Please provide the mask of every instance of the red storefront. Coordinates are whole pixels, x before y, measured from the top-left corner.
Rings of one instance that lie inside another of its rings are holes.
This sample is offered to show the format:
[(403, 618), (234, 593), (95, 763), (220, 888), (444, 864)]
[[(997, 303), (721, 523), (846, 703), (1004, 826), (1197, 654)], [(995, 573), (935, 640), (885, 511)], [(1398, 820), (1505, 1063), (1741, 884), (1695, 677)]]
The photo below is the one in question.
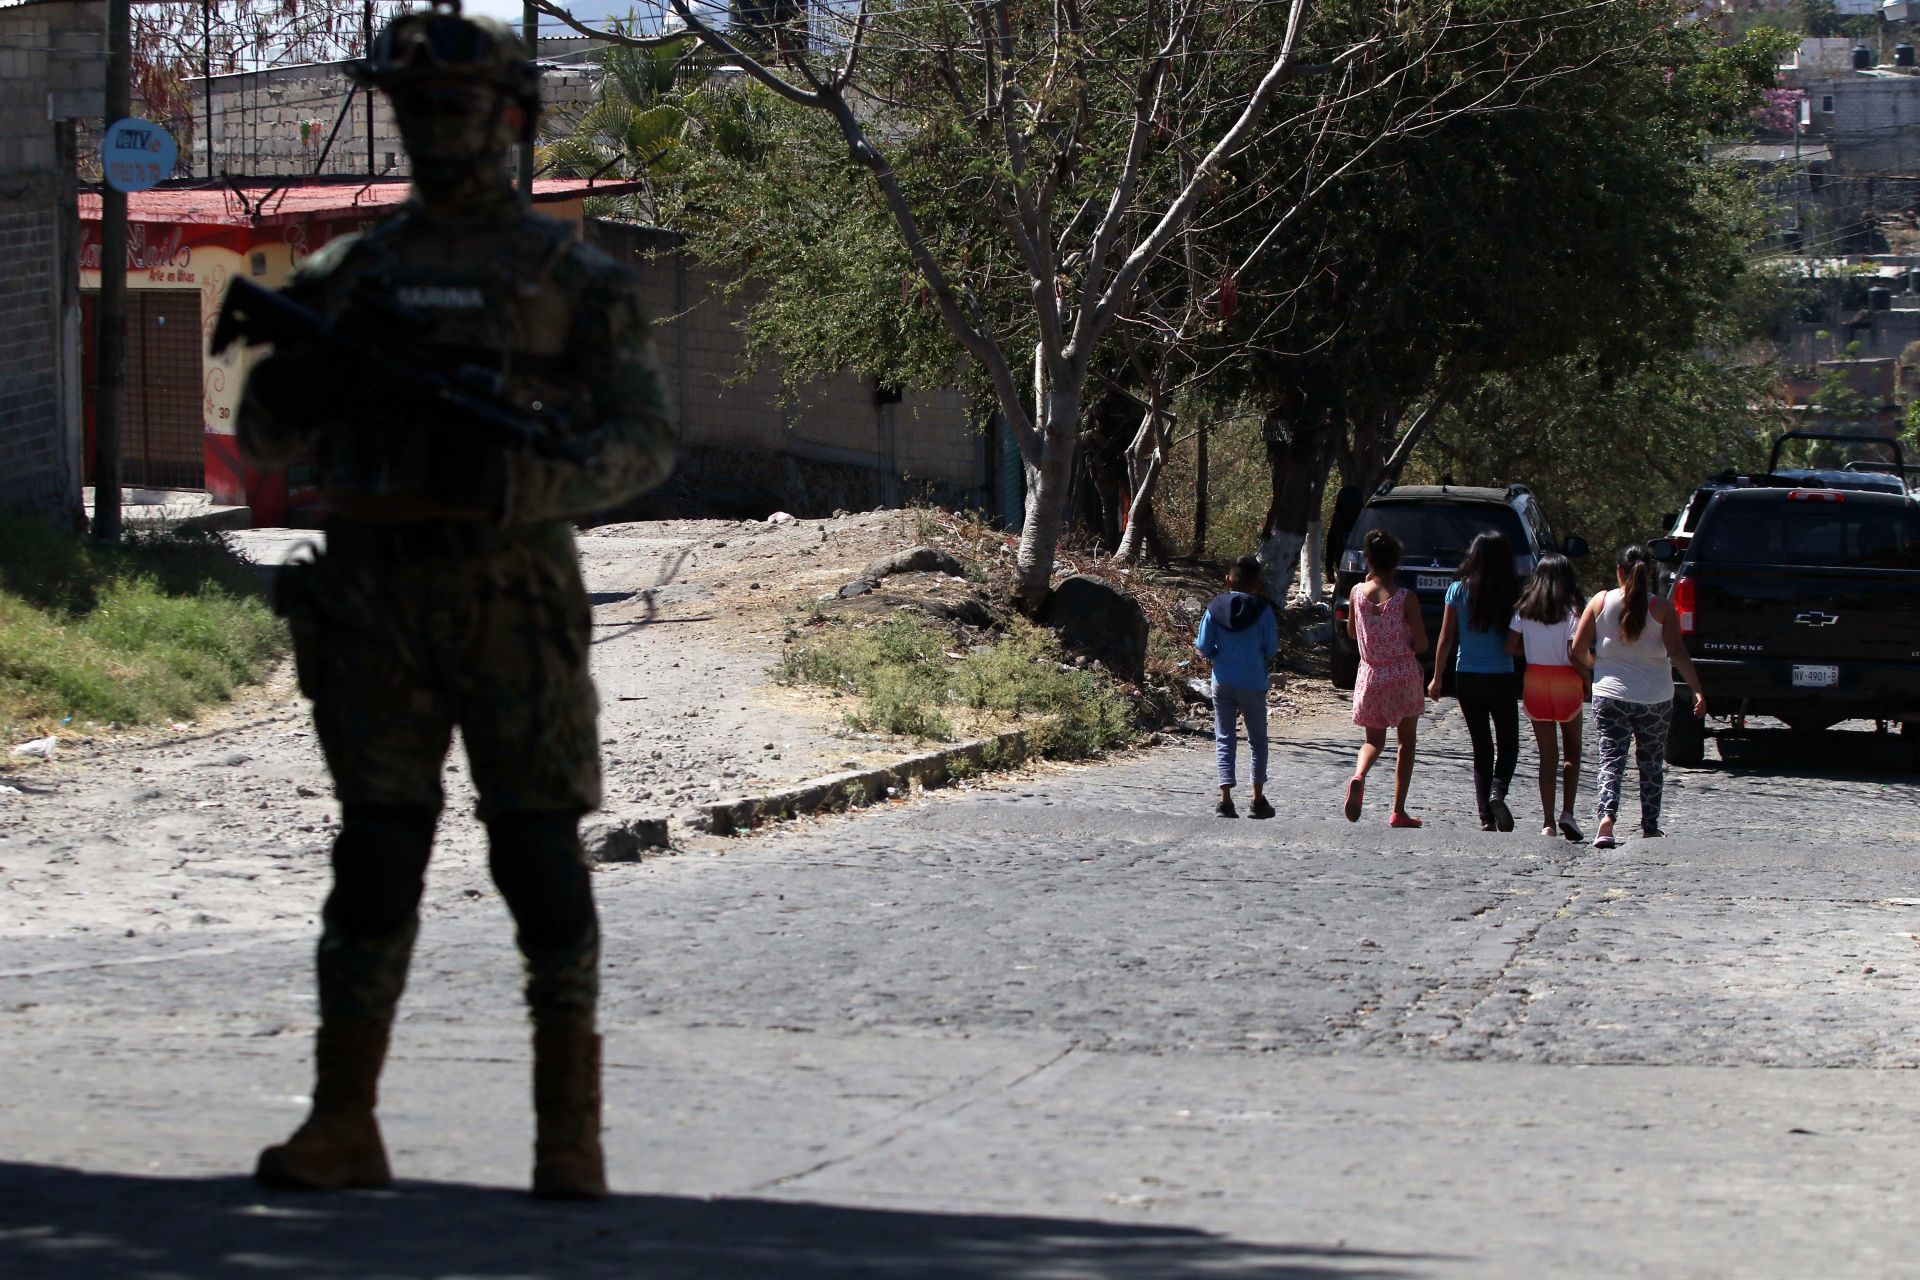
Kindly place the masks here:
[[(248, 468), (238, 459), (232, 432), (246, 357), (237, 348), (216, 360), (205, 349), (229, 279), (242, 276), (267, 287), (279, 287), (308, 255), (336, 237), (360, 231), (389, 213), (407, 196), (406, 180), (154, 189), (129, 195), (127, 401), (123, 422), (123, 482), (130, 487), (205, 489), (216, 503), (250, 506), (257, 526), (313, 522), (318, 501), (300, 467), (268, 476)], [(86, 443), (86, 474), (92, 474), (95, 368), (93, 309), (99, 286), (101, 201), (95, 193), (80, 196)], [(533, 200), (541, 212), (580, 225), (584, 197), (623, 194), (635, 186), (570, 179), (536, 179)]]

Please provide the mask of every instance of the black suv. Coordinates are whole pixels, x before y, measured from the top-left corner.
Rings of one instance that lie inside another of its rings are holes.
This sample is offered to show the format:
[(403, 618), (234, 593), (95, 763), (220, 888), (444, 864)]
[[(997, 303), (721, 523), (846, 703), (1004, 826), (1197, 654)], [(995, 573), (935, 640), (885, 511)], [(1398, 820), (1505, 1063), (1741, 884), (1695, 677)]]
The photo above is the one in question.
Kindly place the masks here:
[[(1670, 568), (1670, 598), (1713, 716), (1728, 717), (1738, 731), (1750, 716), (1777, 717), (1795, 731), (1812, 733), (1853, 718), (1902, 725), (1905, 735), (1920, 735), (1920, 501), (1897, 479), (1908, 471), (1897, 442), (1875, 437), (1872, 442), (1889, 447), (1896, 459), (1886, 472), (1775, 471), (1748, 484), (1712, 492), (1687, 543), (1662, 538), (1652, 548)], [(1677, 706), (1668, 738), (1668, 760), (1685, 767), (1699, 764), (1704, 757), (1706, 726)]]
[[(1852, 490), (1901, 494), (1908, 491), (1907, 477), (1919, 469), (1908, 466), (1897, 440), (1875, 435), (1794, 430), (1782, 434), (1772, 445), (1767, 473), (1749, 474), (1726, 471), (1711, 477), (1698, 486), (1683, 509), (1665, 516), (1666, 537), (1678, 557), (1684, 555), (1712, 499), (1729, 490), (1759, 487)], [(1887, 450), (1892, 462), (1852, 461), (1837, 469), (1798, 468), (1781, 470), (1778, 465), (1783, 446), (1792, 441), (1810, 441), (1873, 446)], [(1660, 582), (1663, 593), (1671, 577), (1670, 567)]]
[[(1335, 624), (1330, 646), (1331, 679), (1336, 688), (1351, 689), (1358, 671), (1358, 644), (1347, 632), (1350, 592), (1367, 574), (1363, 550), (1367, 534), (1381, 528), (1398, 537), (1405, 549), (1398, 579), (1417, 593), (1431, 643), (1438, 640), (1445, 596), (1473, 539), (1483, 531), (1503, 534), (1515, 552), (1517, 572), (1524, 578), (1542, 553), (1559, 550), (1572, 557), (1584, 556), (1589, 548), (1577, 536), (1558, 543), (1542, 508), (1525, 485), (1513, 484), (1505, 487), (1409, 486), (1393, 488), (1375, 496), (1361, 511), (1336, 568)], [(1432, 650), (1421, 657), (1422, 667), (1431, 675)]]

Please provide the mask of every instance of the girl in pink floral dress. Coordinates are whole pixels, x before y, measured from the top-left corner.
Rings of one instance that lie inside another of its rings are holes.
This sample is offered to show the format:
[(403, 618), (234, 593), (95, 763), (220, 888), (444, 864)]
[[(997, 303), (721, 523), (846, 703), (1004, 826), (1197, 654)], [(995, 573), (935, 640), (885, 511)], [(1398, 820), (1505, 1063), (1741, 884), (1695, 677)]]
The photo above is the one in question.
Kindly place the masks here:
[(1367, 730), (1355, 773), (1348, 786), (1344, 812), (1348, 820), (1357, 822), (1362, 811), (1366, 776), (1384, 749), (1388, 727), (1397, 729), (1394, 800), (1389, 824), (1394, 827), (1418, 827), (1423, 824), (1404, 810), (1413, 768), (1418, 721), (1426, 702), (1426, 681), (1416, 656), (1428, 650), (1428, 642), (1417, 596), (1395, 582), (1402, 553), (1401, 542), (1391, 534), (1377, 528), (1364, 539), (1369, 576), (1353, 588), (1350, 599), (1349, 631), (1357, 640), (1361, 660), (1354, 692), (1353, 721)]

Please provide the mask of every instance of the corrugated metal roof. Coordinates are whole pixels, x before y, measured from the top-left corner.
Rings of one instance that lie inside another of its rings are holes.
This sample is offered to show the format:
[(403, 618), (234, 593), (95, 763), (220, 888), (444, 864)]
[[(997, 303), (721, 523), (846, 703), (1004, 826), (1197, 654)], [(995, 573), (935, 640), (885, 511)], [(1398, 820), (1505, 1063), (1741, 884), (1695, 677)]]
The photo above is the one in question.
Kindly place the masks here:
[[(405, 200), (411, 184), (403, 179), (383, 179), (359, 183), (325, 182), (277, 186), (265, 183), (187, 188), (160, 188), (128, 194), (128, 221), (146, 224), (212, 225), (246, 227), (350, 217), (388, 211)], [(534, 182), (534, 203), (555, 203), (595, 196), (623, 195), (641, 189), (642, 183), (563, 178), (537, 178)], [(100, 221), (102, 197), (96, 192), (82, 192), (79, 197), (79, 217), (84, 221)]]

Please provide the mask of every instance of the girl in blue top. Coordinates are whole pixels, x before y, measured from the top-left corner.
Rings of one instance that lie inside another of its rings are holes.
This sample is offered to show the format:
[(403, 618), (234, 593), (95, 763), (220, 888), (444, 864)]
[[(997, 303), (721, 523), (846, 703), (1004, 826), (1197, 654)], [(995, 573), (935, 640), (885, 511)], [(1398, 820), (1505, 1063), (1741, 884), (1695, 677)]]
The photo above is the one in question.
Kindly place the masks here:
[(1475, 537), (1447, 594), (1429, 697), (1440, 699), (1448, 663), (1458, 652), (1454, 692), (1472, 742), (1477, 807), (1483, 831), (1511, 832), (1515, 822), (1505, 800), (1517, 763), (1518, 729), (1518, 688), (1513, 661), (1504, 647), (1518, 592), (1514, 557), (1508, 541), (1500, 533), (1488, 532)]
[(1224, 817), (1238, 817), (1231, 795), (1235, 779), (1235, 760), (1238, 722), (1244, 718), (1251, 756), (1252, 800), (1248, 816), (1258, 819), (1272, 818), (1275, 811), (1264, 796), (1268, 762), (1267, 715), (1268, 665), (1278, 648), (1277, 619), (1271, 603), (1260, 593), (1261, 563), (1255, 556), (1239, 557), (1227, 576), (1228, 591), (1213, 599), (1202, 619), (1194, 647), (1212, 663), (1215, 718), (1217, 775), (1221, 793), (1215, 812)]

